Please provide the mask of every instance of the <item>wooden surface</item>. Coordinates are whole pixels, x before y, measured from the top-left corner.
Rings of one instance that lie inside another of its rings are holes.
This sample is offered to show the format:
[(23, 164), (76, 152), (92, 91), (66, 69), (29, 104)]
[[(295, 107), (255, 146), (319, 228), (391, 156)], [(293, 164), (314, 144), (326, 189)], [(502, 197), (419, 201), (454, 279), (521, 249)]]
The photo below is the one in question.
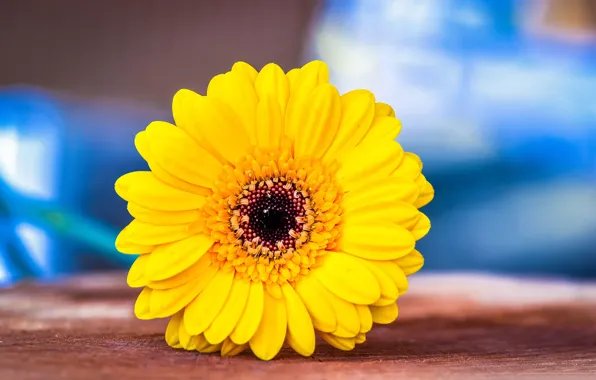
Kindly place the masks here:
[(346, 379), (535, 378), (596, 378), (596, 286), (544, 281), (531, 281), (463, 275), (418, 275), (413, 278), (409, 292), (400, 301), (400, 318), (393, 325), (376, 327), (368, 337), (368, 341), (351, 352), (338, 351), (320, 342), (315, 357), (303, 358), (285, 349), (276, 361), (260, 362), (248, 353), (232, 358), (172, 350), (163, 341), (164, 321), (139, 321), (133, 318), (131, 309), (136, 292), (125, 287), (124, 273), (78, 277), (53, 285), (22, 284), (11, 289), (0, 290), (0, 379), (201, 379), (214, 379), (236, 377), (243, 379), (304, 379)]

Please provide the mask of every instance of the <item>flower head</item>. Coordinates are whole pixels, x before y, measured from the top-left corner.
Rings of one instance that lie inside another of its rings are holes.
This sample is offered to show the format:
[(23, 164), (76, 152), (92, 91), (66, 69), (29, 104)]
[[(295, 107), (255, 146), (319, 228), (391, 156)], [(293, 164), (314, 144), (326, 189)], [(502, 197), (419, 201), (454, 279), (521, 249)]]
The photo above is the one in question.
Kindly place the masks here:
[(373, 323), (386, 324), (397, 319), (397, 298), (408, 289), (406, 276), (419, 270), (424, 261), (414, 244), (430, 230), (430, 220), (418, 209), (431, 201), (435, 191), (421, 173), (422, 163), (416, 155), (405, 152), (395, 140), (402, 127), (390, 106), (376, 102), (372, 92), (358, 89), (342, 95), (328, 81), (327, 66), (318, 60), (285, 73), (276, 64), (268, 64), (259, 72), (244, 62), (235, 63), (231, 71), (212, 78), (205, 97), (188, 90), (180, 90), (173, 98), (174, 123), (154, 122), (134, 138), (136, 147), (150, 169), (126, 174), (116, 181), (116, 192), (128, 202), (128, 209), (134, 219), (119, 235), (115, 245), (124, 254), (139, 254), (128, 275), (129, 286), (143, 288), (134, 307), (139, 319), (170, 318), (165, 337), (171, 347), (232, 356), (248, 349), (264, 361), (274, 358), (285, 343), (302, 356), (310, 356), (315, 350), (315, 334), (336, 348), (349, 351), (364, 340)]

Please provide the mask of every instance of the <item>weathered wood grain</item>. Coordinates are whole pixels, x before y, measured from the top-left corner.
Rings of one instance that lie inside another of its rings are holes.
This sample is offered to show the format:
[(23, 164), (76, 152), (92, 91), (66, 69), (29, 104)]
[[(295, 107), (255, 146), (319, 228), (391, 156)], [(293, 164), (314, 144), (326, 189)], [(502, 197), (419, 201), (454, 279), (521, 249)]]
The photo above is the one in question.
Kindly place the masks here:
[(163, 341), (164, 321), (139, 321), (132, 317), (132, 303), (137, 291), (126, 288), (123, 273), (79, 277), (52, 285), (26, 284), (0, 291), (0, 379), (202, 379), (216, 379), (234, 377), (245, 379), (305, 379), (365, 379), (516, 378), (596, 378), (596, 286), (544, 281), (532, 281), (461, 275), (418, 275), (413, 279), (410, 292), (400, 300), (400, 318), (393, 325), (376, 327), (365, 343), (352, 352), (336, 351), (320, 341), (315, 357), (302, 358), (285, 349), (276, 361), (261, 362), (246, 354), (231, 358), (172, 350)]

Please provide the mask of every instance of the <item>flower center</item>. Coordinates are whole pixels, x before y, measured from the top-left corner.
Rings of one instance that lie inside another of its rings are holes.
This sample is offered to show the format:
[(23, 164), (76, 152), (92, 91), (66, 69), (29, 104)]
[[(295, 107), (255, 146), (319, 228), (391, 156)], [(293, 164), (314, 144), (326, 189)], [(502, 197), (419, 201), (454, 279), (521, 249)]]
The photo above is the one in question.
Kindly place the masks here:
[(232, 211), (231, 225), (232, 229), (241, 240), (243, 245), (251, 250), (255, 256), (266, 255), (270, 257), (277, 257), (282, 254), (298, 247), (308, 239), (308, 227), (306, 215), (309, 210), (309, 202), (306, 192), (297, 190), (293, 183), (287, 182), (285, 178), (275, 178), (245, 186), (239, 198), (239, 203)]
[(279, 285), (287, 281), (291, 283), (308, 274), (310, 269), (318, 265), (326, 251), (334, 249), (340, 232), (341, 212), (339, 205), (343, 193), (335, 183), (337, 164), (324, 165), (316, 159), (294, 159), (289, 150), (273, 151), (256, 150), (231, 165), (225, 165), (214, 187), (213, 193), (201, 209), (201, 215), (190, 229), (210, 236), (215, 242), (210, 253), (210, 260), (225, 269), (234, 270), (236, 276), (263, 282), (268, 288), (273, 287), (281, 295)]

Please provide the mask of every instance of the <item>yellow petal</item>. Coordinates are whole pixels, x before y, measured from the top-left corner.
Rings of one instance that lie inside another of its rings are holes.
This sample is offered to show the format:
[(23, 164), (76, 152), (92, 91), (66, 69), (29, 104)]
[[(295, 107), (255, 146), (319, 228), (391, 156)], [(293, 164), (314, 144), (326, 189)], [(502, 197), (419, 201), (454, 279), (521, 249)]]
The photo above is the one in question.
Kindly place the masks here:
[(240, 60), (233, 65), (232, 70), (232, 71), (237, 72), (241, 75), (245, 76), (250, 81), (255, 81), (257, 76), (257, 72), (256, 69), (249, 64)]
[(407, 229), (413, 228), (417, 223), (420, 218), (420, 213), (416, 207), (409, 203), (401, 201), (384, 201), (381, 199), (370, 198), (368, 203), (354, 203), (349, 200), (343, 202), (342, 206), (344, 212), (342, 216), (342, 220), (362, 224), (376, 221), (397, 223)]
[(206, 329), (213, 321), (222, 308), (230, 292), (234, 276), (234, 271), (229, 271), (219, 270), (207, 287), (185, 308), (184, 323), (189, 333), (196, 335), (203, 333)]
[(195, 349), (196, 351), (198, 339), (197, 341), (197, 336), (191, 336), (188, 343), (185, 348), (185, 349), (190, 351)]
[(170, 211), (191, 210), (197, 209), (202, 207), (206, 201), (205, 197), (196, 194), (192, 194), (169, 186), (157, 179), (153, 173), (145, 171), (133, 172), (124, 175), (117, 180), (115, 185), (116, 191), (123, 199), (132, 202), (149, 209), (156, 210)]
[(414, 205), (419, 208), (421, 208), (428, 204), (434, 197), (434, 189), (432, 185), (427, 181), (426, 180), (421, 190), (418, 198), (415, 202)]
[(418, 198), (418, 189), (415, 183), (412, 181), (403, 180), (385, 177), (370, 181), (364, 180), (343, 196), (342, 201), (342, 209), (352, 209), (360, 207), (367, 204), (372, 200), (378, 203), (387, 203), (400, 201), (412, 203)]
[(179, 312), (172, 316), (167, 326), (165, 334), (165, 339), (167, 344), (171, 347), (178, 347), (180, 343), (179, 334), (179, 327), (181, 323), (183, 313)]
[(297, 68), (295, 68), (286, 73), (286, 77), (288, 81), (290, 92), (294, 91), (295, 93), (296, 89), (297, 81), (299, 75), (301, 71), (301, 69)]
[(193, 350), (197, 348), (197, 342), (196, 337), (189, 334), (185, 327), (184, 323), (180, 323), (179, 326), (179, 331), (178, 331), (180, 343), (181, 347), (187, 350)]
[(220, 343), (216, 345), (211, 345), (209, 344), (204, 346), (199, 349), (197, 347), (197, 351), (198, 351), (201, 353), (212, 353), (216, 352), (220, 350), (222, 346), (222, 343)]
[(372, 320), (372, 315), (368, 306), (364, 305), (355, 305), (360, 321), (360, 333), (365, 333), (371, 330), (372, 328), (373, 321)]
[(410, 232), (404, 228), (396, 224), (384, 222), (373, 222), (365, 224), (345, 223), (343, 229), (342, 236), (338, 243), (338, 248), (345, 252), (362, 258), (376, 260), (389, 260), (396, 259), (405, 255), (414, 249), (415, 241)]
[(379, 117), (386, 116), (395, 117), (395, 113), (392, 107), (385, 103), (379, 102), (375, 104), (375, 117)]
[(385, 140), (390, 140), (392, 141), (396, 139), (400, 132), (402, 127), (401, 122), (397, 119), (393, 117), (378, 117), (380, 118), (375, 118), (369, 130), (363, 140), (363, 141), (369, 139), (376, 141)]
[(205, 97), (195, 94), (195, 96), (188, 96), (186, 107), (184, 111), (188, 113), (188, 118), (192, 123), (187, 122), (182, 127), (196, 141), (209, 152), (215, 151), (217, 157), (225, 161), (234, 163), (246, 154), (250, 147), (250, 142), (249, 135), (239, 119), (235, 114), (231, 107), (219, 99), (215, 98)]
[(297, 83), (296, 88), (292, 88), (292, 96), (296, 96), (302, 93), (309, 94), (318, 84), (328, 83), (329, 79), (329, 74), (327, 65), (323, 62), (318, 60), (313, 60), (313, 61), (306, 63), (300, 70), (296, 83)]
[(205, 330), (204, 335), (208, 342), (215, 344), (225, 341), (223, 340), (230, 335), (239, 321), (248, 299), (250, 288), (250, 282), (246, 280), (236, 278), (233, 282), (229, 295), (223, 307), (219, 313), (214, 319), (212, 324)]
[(154, 318), (163, 318), (172, 315), (188, 305), (198, 294), (202, 292), (211, 281), (217, 272), (216, 266), (210, 266), (199, 278), (175, 288), (160, 290), (153, 290), (151, 301), (151, 316)]
[(153, 245), (143, 245), (132, 243), (128, 237), (126, 233), (121, 233), (117, 237), (115, 242), (115, 246), (118, 251), (124, 254), (144, 254), (152, 252), (156, 247)]
[(355, 338), (355, 343), (357, 344), (361, 344), (365, 342), (366, 340), (366, 335), (363, 333), (359, 333)]
[(396, 263), (392, 261), (369, 261), (375, 265), (388, 275), (389, 278), (393, 281), (397, 288), (400, 294), (404, 294), (408, 288), (408, 281), (404, 273), (400, 267)]
[(400, 179), (409, 180), (416, 179), (420, 175), (421, 171), (421, 167), (418, 160), (408, 153), (404, 154), (403, 157), (393, 172), (391, 173), (391, 177)]
[(271, 296), (268, 292), (264, 292), (264, 297), (263, 314), (259, 326), (254, 335), (250, 340), (250, 348), (257, 357), (262, 360), (269, 360), (274, 358), (281, 349), (285, 340), (287, 325), (287, 319), (286, 306), (283, 298), (277, 299)]
[(365, 179), (368, 181), (389, 176), (399, 164), (403, 156), (403, 151), (401, 147), (398, 143), (391, 141), (375, 140), (367, 139), (352, 150), (339, 158), (341, 166), (337, 174), (337, 178), (344, 191), (348, 191), (358, 186)]
[(264, 98), (269, 97), (275, 100), (279, 106), (280, 114), (281, 115), (285, 114), (285, 112), (290, 90), (288, 81), (282, 69), (278, 65), (271, 63), (263, 67), (256, 77), (255, 84), (255, 89), (259, 99), (263, 100)]
[(139, 180), (145, 177), (149, 176), (153, 176), (151, 172), (143, 171), (138, 171), (136, 172), (131, 172), (124, 175), (119, 178), (115, 183), (115, 191), (123, 200), (128, 200), (130, 194), (130, 190), (131, 186)]
[(218, 75), (211, 80), (208, 86), (207, 93), (207, 97), (217, 99), (228, 105), (234, 112), (242, 123), (249, 138), (249, 143), (256, 144), (256, 134), (255, 111), (258, 100), (254, 87), (254, 83), (246, 76), (236, 71), (232, 71), (225, 74)]
[(125, 242), (134, 244), (147, 246), (170, 243), (184, 238), (189, 235), (186, 225), (157, 225), (149, 224), (136, 220), (134, 220), (120, 232), (117, 242), (125, 243)]
[(303, 105), (305, 101), (318, 86), (328, 82), (329, 76), (327, 65), (320, 61), (312, 61), (297, 71), (292, 70), (287, 75), (290, 85), (290, 95), (287, 107), (285, 123), (285, 134), (292, 139), (295, 139), (301, 126), (296, 121), (300, 120), (301, 114), (304, 110)]
[(230, 339), (235, 343), (239, 345), (247, 343), (254, 335), (260, 323), (263, 314), (264, 300), (264, 290), (261, 282), (251, 282), (250, 289), (247, 302), (241, 317), (233, 331), (230, 335)]
[(338, 337), (334, 335), (327, 333), (320, 332), (319, 335), (322, 339), (332, 346), (338, 349), (345, 351), (349, 351), (355, 348), (355, 338), (346, 338)]
[(150, 156), (149, 145), (147, 139), (146, 132), (144, 131), (140, 131), (142, 132), (137, 133), (134, 140), (134, 143), (137, 150), (143, 159), (148, 162), (150, 160)]
[(148, 282), (147, 286), (155, 290), (162, 290), (174, 288), (180, 286), (196, 279), (203, 273), (204, 273), (211, 264), (211, 260), (207, 255), (203, 255), (197, 262), (181, 272), (171, 277), (162, 280), (152, 281)]
[(408, 156), (416, 161), (420, 170), (421, 172), (423, 168), (423, 164), (421, 159), (417, 154), (410, 152), (406, 152), (405, 155)]
[(230, 357), (235, 356), (241, 353), (250, 347), (249, 346), (248, 344), (241, 345), (238, 345), (233, 342), (229, 339), (227, 339), (222, 343), (221, 352), (221, 356), (224, 357)]
[(169, 244), (165, 244), (158, 247), (151, 253), (146, 269), (146, 276), (153, 281), (163, 280), (182, 272), (200, 259), (211, 247), (214, 244), (210, 237), (198, 234)]
[[(390, 276), (390, 274), (382, 270), (382, 268), (378, 265), (383, 265), (383, 262), (373, 261), (364, 260), (366, 266), (374, 275), (379, 285), (380, 289), (381, 296), (379, 300), (375, 303), (375, 306), (382, 306), (395, 302), (399, 295), (398, 288), (396, 284)], [(391, 262), (387, 262), (387, 265), (395, 265)]]
[(326, 161), (334, 158), (340, 153), (354, 148), (363, 138), (370, 127), (374, 114), (374, 104), (375, 100), (374, 96), (370, 91), (364, 90), (354, 90), (341, 96), (341, 118), (337, 133), (324, 157)]
[[(202, 134), (201, 130), (206, 128), (203, 125), (209, 120), (214, 118), (210, 117), (204, 118), (197, 110), (197, 104), (203, 97), (191, 90), (187, 89), (181, 89), (174, 95), (172, 103), (172, 110), (173, 116), (176, 126), (183, 130), (200, 145), (203, 149), (207, 150), (210, 154), (224, 164), (227, 160), (216, 150)], [(208, 115), (216, 114), (226, 118), (231, 118), (233, 122), (240, 124), (240, 120), (231, 112), (222, 114), (219, 109), (210, 109)], [(226, 111), (231, 109), (226, 105)]]
[(313, 157), (318, 158), (322, 157), (329, 147), (336, 133), (338, 127), (341, 114), (341, 107), (339, 95), (335, 87), (329, 84), (322, 84), (313, 91), (312, 93), (304, 102), (296, 117), (285, 120), (299, 125), (295, 127), (291, 126), (289, 128), (296, 130), (294, 152), (295, 150), (295, 157)]
[(303, 302), (290, 284), (284, 283), (282, 286), (282, 291), (284, 296), (287, 309), (287, 324), (288, 328), (286, 340), (292, 349), (302, 356), (309, 356), (313, 354), (315, 347), (315, 334), (313, 324), (310, 316)]
[(161, 167), (151, 154), (146, 131), (140, 131), (135, 138), (135, 145), (140, 154), (147, 162), (151, 170), (160, 181), (177, 189), (201, 195), (209, 195), (212, 191), (205, 187), (195, 185), (185, 181), (171, 174)]
[(344, 300), (332, 293), (330, 291), (323, 287), (321, 291), (330, 302), (337, 317), (337, 328), (331, 333), (340, 337), (354, 337), (359, 332), (360, 326), (359, 316), (354, 304)]
[(141, 287), (147, 286), (148, 280), (145, 276), (145, 270), (149, 255), (143, 255), (138, 257), (133, 263), (130, 268), (127, 277), (127, 284), (132, 288)]
[(295, 289), (308, 311), (312, 319), (314, 327), (318, 330), (326, 332), (332, 332), (336, 330), (337, 324), (337, 317), (333, 308), (333, 306), (325, 294), (325, 288), (312, 276), (308, 276), (300, 279), (297, 283)]
[(337, 296), (348, 302), (360, 304), (371, 304), (378, 300), (380, 296), (380, 289), (376, 278), (367, 267), (365, 262), (360, 259), (342, 252), (326, 252), (322, 258), (322, 266), (311, 270), (311, 275), (313, 275), (329, 290)]
[(212, 194), (212, 190), (206, 187), (199, 186), (188, 182), (181, 179), (171, 174), (158, 164), (155, 160), (151, 160), (148, 164), (152, 172), (159, 181), (175, 189), (184, 191), (191, 194), (195, 194), (203, 197), (208, 196)]
[(277, 283), (271, 283), (266, 285), (266, 289), (269, 293), (269, 294), (275, 298), (280, 298), (284, 295), (282, 295), (281, 286)]
[(200, 146), (187, 134), (181, 129), (171, 124), (164, 122), (153, 122), (146, 128), (147, 138), (152, 159), (167, 171), (173, 175), (183, 180), (195, 185), (207, 187), (212, 187), (217, 177), (220, 173), (222, 169), (221, 163), (206, 150)]
[(137, 318), (143, 320), (151, 319), (150, 306), (150, 299), (153, 291), (149, 288), (145, 287), (138, 296), (134, 306), (134, 313)]
[(392, 298), (385, 297), (381, 297), (379, 300), (369, 306), (386, 306), (396, 302), (397, 300), (396, 298), (390, 299)]
[(261, 148), (274, 150), (280, 147), (282, 140), (284, 125), (283, 114), (277, 101), (273, 96), (265, 94), (261, 96), (256, 111), (256, 118), (257, 128), (256, 132), (257, 146)]
[(139, 221), (151, 224), (172, 225), (190, 223), (194, 221), (198, 218), (199, 214), (198, 210), (167, 211), (152, 210), (130, 202), (128, 204), (128, 211), (134, 218), (139, 220)]
[(200, 334), (196, 336), (197, 338), (197, 345), (196, 350), (200, 352), (204, 352), (205, 350), (209, 350), (213, 347), (206, 339), (203, 334)]
[[(205, 187), (194, 185), (191, 183), (184, 181), (177, 177), (169, 173), (163, 168), (155, 163), (156, 162), (152, 162), (148, 165), (151, 171), (159, 181), (177, 190), (181, 190), (187, 193), (201, 196), (203, 200), (198, 207), (193, 208), (200, 208), (205, 202), (205, 197), (209, 197), (214, 192), (210, 189)], [(168, 211), (179, 211), (177, 210), (165, 210)], [(191, 210), (189, 208), (185, 210)]]
[(411, 228), (411, 231), (413, 235), (416, 240), (420, 240), (423, 237), (429, 232), (431, 227), (431, 223), (429, 219), (425, 214), (421, 213), (420, 212), (420, 217), (416, 224)]
[(424, 264), (424, 259), (420, 252), (415, 249), (407, 255), (393, 261), (401, 268), (405, 275), (410, 275), (417, 272), (421, 269)]
[(381, 324), (388, 324), (393, 322), (397, 319), (398, 315), (398, 308), (396, 302), (386, 306), (371, 306), (370, 308), (373, 320), (374, 323)]

